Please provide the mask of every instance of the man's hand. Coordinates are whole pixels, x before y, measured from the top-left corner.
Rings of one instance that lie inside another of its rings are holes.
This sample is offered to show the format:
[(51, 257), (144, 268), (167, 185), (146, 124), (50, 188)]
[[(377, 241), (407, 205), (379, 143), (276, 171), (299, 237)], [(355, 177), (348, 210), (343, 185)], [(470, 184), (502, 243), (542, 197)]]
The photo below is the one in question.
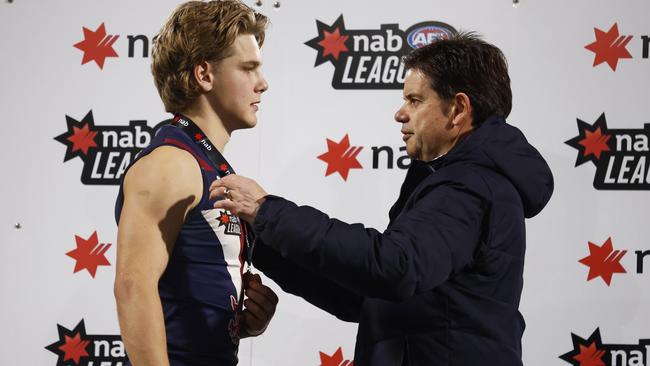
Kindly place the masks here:
[(268, 287), (262, 284), (260, 276), (256, 274), (247, 273), (244, 274), (243, 281), (245, 288), (245, 294), (247, 298), (244, 301), (244, 309), (241, 315), (240, 337), (243, 338), (251, 336), (257, 336), (263, 333), (266, 329), (275, 312), (278, 301), (277, 295)]
[(232, 174), (214, 181), (210, 187), (210, 200), (220, 196), (226, 198), (218, 201), (213, 206), (218, 209), (225, 209), (244, 220), (252, 224), (254, 221), (260, 206), (264, 202), (264, 198), (267, 194), (262, 187), (253, 180), (239, 175)]

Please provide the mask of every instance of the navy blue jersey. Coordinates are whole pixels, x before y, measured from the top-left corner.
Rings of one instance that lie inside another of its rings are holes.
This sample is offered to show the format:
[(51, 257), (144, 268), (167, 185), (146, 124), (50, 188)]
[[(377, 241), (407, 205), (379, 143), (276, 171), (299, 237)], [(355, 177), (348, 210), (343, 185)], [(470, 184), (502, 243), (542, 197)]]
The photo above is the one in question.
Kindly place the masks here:
[[(163, 309), (169, 358), (172, 366), (199, 365), (237, 365), (238, 331), (235, 319), (238, 299), (242, 287), (243, 255), (244, 245), (240, 234), (241, 230), (238, 219), (227, 211), (214, 209), (209, 199), (209, 186), (218, 176), (218, 168), (180, 128), (167, 124), (158, 130), (150, 145), (137, 156), (132, 165), (159, 146), (173, 146), (187, 151), (195, 157), (200, 166), (203, 180), (203, 192), (199, 204), (189, 212), (177, 238), (166, 269), (161, 278), (158, 287)], [(124, 198), (121, 185), (115, 208), (116, 221), (119, 223)]]

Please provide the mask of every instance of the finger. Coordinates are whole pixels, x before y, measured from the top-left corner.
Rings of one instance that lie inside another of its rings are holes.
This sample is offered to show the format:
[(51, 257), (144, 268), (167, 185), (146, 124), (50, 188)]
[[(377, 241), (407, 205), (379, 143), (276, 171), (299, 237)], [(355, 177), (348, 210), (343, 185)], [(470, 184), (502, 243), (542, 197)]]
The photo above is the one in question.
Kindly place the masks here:
[(244, 275), (244, 280), (247, 286), (245, 287), (250, 287), (252, 286), (256, 288), (258, 288), (262, 285), (261, 278), (258, 274), (253, 274), (247, 271)]
[(213, 188), (221, 187), (225, 186), (228, 182), (229, 181), (228, 177), (230, 176), (226, 176), (219, 179), (214, 180), (210, 186), (210, 190), (215, 189)]
[(276, 304), (280, 301), (277, 295), (272, 289), (267, 286), (263, 285), (260, 280), (260, 282), (251, 282), (250, 286), (248, 288), (255, 291), (261, 295), (267, 298), (267, 300), (271, 303)]
[(264, 294), (267, 298), (272, 303), (274, 307), (278, 305), (279, 299), (276, 293), (268, 287), (266, 286), (264, 286)]
[(225, 188), (224, 191), (224, 196), (233, 201), (241, 201), (241, 196), (238, 192), (236, 188), (234, 188), (226, 187), (230, 189), (228, 189), (228, 193), (226, 195), (225, 192)]
[(213, 206), (216, 209), (224, 209), (230, 211), (232, 214), (237, 215), (239, 211), (238, 207), (239, 207), (236, 203), (228, 199), (224, 199), (222, 200), (216, 201)]
[[(242, 278), (244, 286), (245, 289), (250, 287), (253, 282), (255, 282), (255, 278), (254, 278), (252, 273), (248, 272), (245, 272)], [(257, 286), (257, 284), (253, 285), (256, 286)]]
[(209, 199), (211, 200), (217, 197), (226, 197), (225, 193), (227, 188), (228, 187), (216, 187), (210, 189)]
[(265, 322), (265, 320), (271, 318), (272, 313), (267, 312), (265, 308), (253, 301), (249, 298), (244, 301), (245, 309), (243, 313), (247, 312), (253, 316), (256, 320), (261, 322)]
[(253, 314), (247, 310), (242, 311), (242, 327), (247, 331), (253, 334), (257, 334), (260, 330), (264, 329), (269, 320), (259, 319)]
[(249, 281), (251, 280), (252, 274), (253, 273), (246, 271), (248, 272), (244, 272), (242, 279), (245, 285), (248, 285)]
[(264, 296), (270, 300), (268, 301), (274, 301), (274, 295), (275, 295), (271, 289), (263, 284), (260, 280), (255, 278), (251, 277), (246, 288), (247, 289), (255, 290), (258, 293), (263, 296)]
[(272, 297), (268, 295), (254, 289), (246, 289), (247, 300), (250, 302), (263, 309), (266, 314), (270, 315), (274, 314), (277, 305), (277, 301), (274, 301)]
[(263, 310), (265, 314), (270, 315), (275, 312), (276, 304), (272, 303), (270, 299), (263, 295), (259, 293), (249, 289), (247, 292), (247, 297), (248, 303), (253, 304)]

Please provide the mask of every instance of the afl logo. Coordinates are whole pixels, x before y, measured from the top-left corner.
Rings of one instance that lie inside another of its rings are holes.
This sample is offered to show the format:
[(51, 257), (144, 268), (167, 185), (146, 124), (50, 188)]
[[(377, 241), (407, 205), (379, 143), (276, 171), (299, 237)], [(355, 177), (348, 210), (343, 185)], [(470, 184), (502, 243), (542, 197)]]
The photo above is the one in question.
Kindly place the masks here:
[(420, 48), (435, 41), (443, 39), (449, 39), (457, 31), (452, 27), (444, 23), (436, 22), (426, 22), (415, 25), (409, 29), (407, 39), (408, 44), (414, 49)]

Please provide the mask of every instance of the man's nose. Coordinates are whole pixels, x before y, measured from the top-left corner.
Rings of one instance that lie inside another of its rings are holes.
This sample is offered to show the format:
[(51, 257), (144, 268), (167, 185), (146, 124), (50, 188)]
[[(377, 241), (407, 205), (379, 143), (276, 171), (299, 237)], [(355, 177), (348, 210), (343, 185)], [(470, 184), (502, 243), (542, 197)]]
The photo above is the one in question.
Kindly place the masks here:
[(256, 92), (262, 93), (268, 90), (269, 86), (268, 83), (264, 77), (262, 76), (256, 87)]
[(403, 108), (399, 108), (401, 109), (398, 109), (394, 116), (395, 121), (400, 123), (404, 123), (408, 122), (408, 115), (404, 112)]

